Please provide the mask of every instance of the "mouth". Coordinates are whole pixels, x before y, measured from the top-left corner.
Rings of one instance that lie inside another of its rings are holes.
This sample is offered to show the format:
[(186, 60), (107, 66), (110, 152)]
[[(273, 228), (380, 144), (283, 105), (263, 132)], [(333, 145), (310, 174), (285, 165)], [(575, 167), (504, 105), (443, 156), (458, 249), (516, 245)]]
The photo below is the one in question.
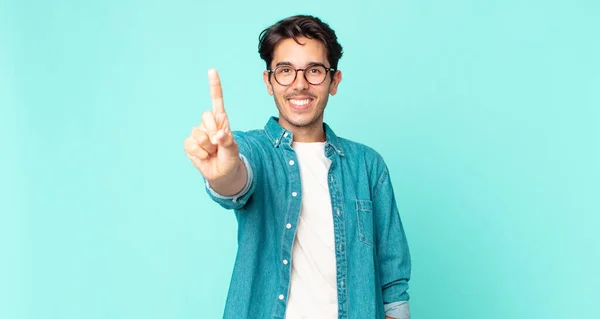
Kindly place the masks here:
[(313, 105), (314, 99), (309, 97), (296, 97), (288, 99), (287, 100), (289, 106), (293, 109), (297, 111), (302, 111), (308, 109)]

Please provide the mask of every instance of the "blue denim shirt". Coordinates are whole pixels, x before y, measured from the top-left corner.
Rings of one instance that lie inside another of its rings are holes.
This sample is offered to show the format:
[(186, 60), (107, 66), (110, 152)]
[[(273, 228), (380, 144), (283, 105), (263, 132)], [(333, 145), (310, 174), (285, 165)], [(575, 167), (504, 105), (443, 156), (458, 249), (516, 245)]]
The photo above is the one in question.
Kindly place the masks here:
[[(338, 306), (338, 319), (384, 319), (386, 314), (395, 318), (409, 318), (408, 307), (408, 283), (411, 271), (411, 261), (407, 242), (397, 207), (387, 166), (381, 156), (374, 150), (361, 144), (337, 137), (328, 125), (324, 124), (326, 136), (325, 152), (331, 163), (327, 178), (330, 192), (333, 217), (335, 245)], [(238, 249), (223, 318), (284, 318), (290, 282), (292, 260), (292, 249), (301, 208), (302, 196), (300, 174), (296, 154), (292, 147), (293, 135), (278, 124), (278, 118), (271, 117), (264, 129), (233, 133), (239, 147), (240, 155), (248, 169), (248, 182), (244, 190), (234, 197), (219, 196), (206, 184), (210, 197), (226, 209), (234, 209), (238, 224)]]

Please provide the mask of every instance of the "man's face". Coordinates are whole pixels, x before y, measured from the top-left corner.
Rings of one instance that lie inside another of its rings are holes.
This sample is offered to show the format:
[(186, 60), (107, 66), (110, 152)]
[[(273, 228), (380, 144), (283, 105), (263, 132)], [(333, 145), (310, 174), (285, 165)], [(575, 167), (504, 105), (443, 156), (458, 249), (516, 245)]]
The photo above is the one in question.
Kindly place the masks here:
[[(269, 94), (273, 95), (279, 112), (279, 123), (285, 128), (290, 130), (296, 127), (306, 127), (322, 125), (323, 113), (327, 103), (329, 94), (334, 95), (337, 91), (337, 87), (341, 80), (341, 72), (336, 70), (333, 80), (329, 73), (321, 84), (314, 85), (309, 83), (304, 76), (304, 71), (298, 71), (295, 80), (287, 86), (283, 86), (276, 81), (272, 73), (269, 79), (269, 73), (265, 71), (263, 75)], [(304, 45), (300, 45), (291, 38), (282, 40), (276, 45), (270, 69), (274, 70), (277, 66), (289, 66), (292, 72), (296, 69), (316, 64), (321, 64), (328, 68), (332, 67), (327, 59), (326, 47), (320, 41), (299, 36), (298, 41)]]

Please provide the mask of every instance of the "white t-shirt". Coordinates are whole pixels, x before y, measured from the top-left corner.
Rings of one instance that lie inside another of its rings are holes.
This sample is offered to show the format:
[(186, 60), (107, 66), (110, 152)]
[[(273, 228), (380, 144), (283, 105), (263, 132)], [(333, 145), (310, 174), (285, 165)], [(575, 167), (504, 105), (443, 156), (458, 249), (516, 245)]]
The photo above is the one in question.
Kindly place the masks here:
[(301, 176), (302, 192), (302, 206), (292, 253), (292, 267), (290, 288), (285, 319), (336, 319), (338, 315), (336, 268), (335, 246), (332, 210), (327, 179), (328, 172), (331, 162), (325, 155), (324, 147), (326, 143), (305, 143), (293, 142), (292, 146), (296, 152)]

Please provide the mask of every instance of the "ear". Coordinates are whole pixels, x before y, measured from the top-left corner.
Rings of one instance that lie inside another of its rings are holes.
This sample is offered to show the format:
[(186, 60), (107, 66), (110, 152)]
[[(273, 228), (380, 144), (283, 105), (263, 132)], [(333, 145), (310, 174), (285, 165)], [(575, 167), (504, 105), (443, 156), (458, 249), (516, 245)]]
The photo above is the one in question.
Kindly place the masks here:
[(269, 95), (273, 95), (274, 93), (273, 88), (269, 80), (269, 77), (270, 73), (266, 71), (264, 71), (263, 74), (263, 79), (266, 85), (267, 89)]
[(342, 79), (342, 72), (338, 70), (336, 70), (333, 77), (331, 84), (330, 82), (329, 92), (331, 95), (335, 95), (337, 91), (339, 85)]

